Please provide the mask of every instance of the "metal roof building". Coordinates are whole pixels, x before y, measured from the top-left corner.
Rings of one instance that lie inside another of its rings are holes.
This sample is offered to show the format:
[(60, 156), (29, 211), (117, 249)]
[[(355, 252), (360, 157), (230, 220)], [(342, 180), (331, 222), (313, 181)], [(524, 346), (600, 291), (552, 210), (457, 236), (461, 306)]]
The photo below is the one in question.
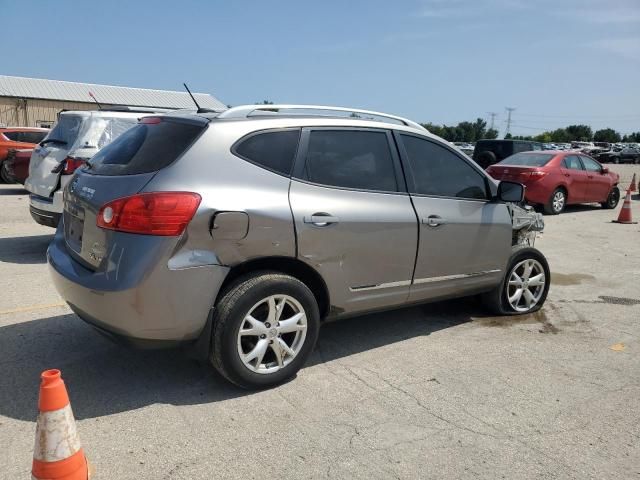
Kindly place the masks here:
[[(165, 108), (174, 109), (195, 107), (187, 92), (148, 89), (81, 83), (0, 75), (0, 124), (19, 126), (50, 126), (55, 121), (60, 110), (88, 110), (98, 108), (90, 94), (103, 106), (123, 105), (128, 106)], [(201, 107), (219, 110), (227, 108), (224, 104), (209, 94), (193, 93)]]

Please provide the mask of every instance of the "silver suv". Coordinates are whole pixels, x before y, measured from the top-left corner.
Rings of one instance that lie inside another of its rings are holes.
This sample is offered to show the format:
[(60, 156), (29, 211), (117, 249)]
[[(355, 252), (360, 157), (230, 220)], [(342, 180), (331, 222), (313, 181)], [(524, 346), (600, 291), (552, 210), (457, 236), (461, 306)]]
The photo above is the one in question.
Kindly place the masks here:
[(521, 184), (505, 182), (498, 184), (468, 158), (412, 121), (380, 113), (327, 107), (256, 105), (212, 113), (178, 113), (144, 118), (78, 170), (64, 192), (64, 215), (47, 255), (56, 289), (82, 319), (109, 335), (138, 345), (165, 346), (192, 341), (226, 379), (246, 388), (268, 387), (293, 377), (313, 350), (321, 321), (441, 299), (480, 294), (492, 312), (508, 315), (535, 312), (545, 303), (551, 274), (544, 256), (531, 246), (536, 232), (543, 228), (541, 216), (517, 206), (524, 194)]

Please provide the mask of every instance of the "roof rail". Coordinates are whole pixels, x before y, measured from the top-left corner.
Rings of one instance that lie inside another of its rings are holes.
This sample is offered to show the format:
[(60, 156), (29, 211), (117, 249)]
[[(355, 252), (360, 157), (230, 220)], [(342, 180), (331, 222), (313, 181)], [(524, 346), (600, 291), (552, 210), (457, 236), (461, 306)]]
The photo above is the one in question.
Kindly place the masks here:
[[(308, 105), (275, 104), (271, 105), (247, 105), (234, 107), (224, 111), (217, 116), (218, 119), (223, 119), (246, 118), (257, 115), (274, 115), (283, 114), (285, 115), (290, 112), (280, 112), (286, 110), (316, 111), (349, 113), (356, 117), (363, 116), (372, 116), (389, 119), (396, 121), (403, 125), (422, 130), (427, 130), (417, 123), (405, 118), (379, 112), (359, 109), (340, 107)], [(336, 116), (334, 115), (322, 115), (304, 112), (302, 115), (319, 116)], [(366, 120), (377, 120), (374, 118), (363, 118)]]

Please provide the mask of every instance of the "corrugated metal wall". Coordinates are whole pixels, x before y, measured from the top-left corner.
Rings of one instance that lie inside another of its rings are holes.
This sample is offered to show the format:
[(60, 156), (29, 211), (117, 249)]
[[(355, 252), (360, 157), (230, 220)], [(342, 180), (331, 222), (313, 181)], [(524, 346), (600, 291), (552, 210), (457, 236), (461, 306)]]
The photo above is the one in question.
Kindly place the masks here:
[(38, 127), (48, 124), (55, 123), (58, 114), (62, 109), (71, 110), (92, 110), (97, 109), (96, 103), (69, 102), (48, 100), (26, 99), (21, 99), (10, 97), (0, 97), (0, 125), (34, 127)]

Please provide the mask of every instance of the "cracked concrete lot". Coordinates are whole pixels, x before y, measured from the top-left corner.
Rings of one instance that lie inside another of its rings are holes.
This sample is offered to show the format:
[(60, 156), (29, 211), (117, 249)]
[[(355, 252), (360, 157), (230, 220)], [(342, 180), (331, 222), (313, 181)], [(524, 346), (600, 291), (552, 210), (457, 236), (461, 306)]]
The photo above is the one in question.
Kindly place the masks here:
[[(609, 212), (597, 206), (573, 207), (558, 217), (545, 217), (548, 226), (536, 245), (547, 255), (553, 274), (549, 298), (543, 310), (534, 316), (511, 318), (487, 317), (474, 299), (439, 303), (350, 319), (323, 326), (315, 354), (293, 382), (268, 391), (249, 393), (230, 386), (209, 368), (190, 360), (180, 351), (131, 351), (110, 343), (72, 314), (59, 298), (49, 280), (44, 254), (53, 231), (35, 224), (29, 216), (27, 194), (16, 186), (0, 186), (0, 429), (0, 479), (29, 478), (35, 430), (39, 373), (46, 368), (60, 368), (68, 387), (80, 437), (98, 479), (198, 479), (325, 478), (348, 479), (480, 478), (495, 479), (567, 478), (571, 479), (640, 478), (640, 226), (611, 224), (621, 208)], [(616, 166), (626, 187), (636, 166)], [(636, 221), (640, 215), (640, 201), (635, 197), (632, 208)]]

